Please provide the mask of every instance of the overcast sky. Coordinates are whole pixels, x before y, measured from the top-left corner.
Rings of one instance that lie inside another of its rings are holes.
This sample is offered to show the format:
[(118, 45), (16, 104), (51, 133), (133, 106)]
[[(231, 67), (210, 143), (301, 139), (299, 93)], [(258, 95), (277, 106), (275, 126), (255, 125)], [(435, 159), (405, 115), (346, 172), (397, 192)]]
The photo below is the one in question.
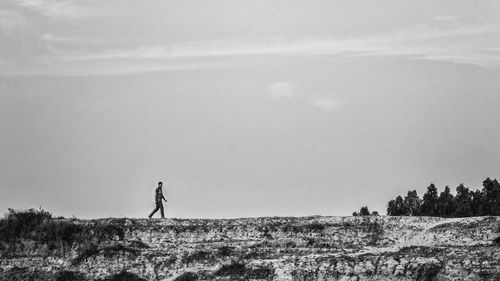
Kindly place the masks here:
[(0, 0), (0, 209), (40, 207), (59, 215), (90, 218), (112, 216), (145, 217), (153, 208), (156, 182), (162, 180), (169, 201), (165, 209), (168, 217), (209, 217), (349, 215), (363, 205), (384, 214), (387, 201), (414, 188), (421, 196), (431, 181), (441, 189), (449, 184), (453, 191), (460, 182), (477, 189), (486, 177), (500, 178), (500, 1), (382, 1), (341, 1), (229, 0), (225, 1), (31, 0)]

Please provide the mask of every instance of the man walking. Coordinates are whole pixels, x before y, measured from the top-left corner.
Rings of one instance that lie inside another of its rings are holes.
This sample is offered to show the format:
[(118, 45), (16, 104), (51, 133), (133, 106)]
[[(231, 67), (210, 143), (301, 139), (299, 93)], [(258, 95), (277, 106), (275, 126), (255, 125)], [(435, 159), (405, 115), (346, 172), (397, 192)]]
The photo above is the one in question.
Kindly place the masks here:
[(156, 207), (148, 217), (151, 218), (160, 208), (161, 214), (161, 218), (165, 218), (164, 213), (164, 209), (162, 201), (163, 200), (167, 201), (163, 195), (162, 190), (162, 182), (158, 182), (158, 186), (155, 191), (155, 197)]

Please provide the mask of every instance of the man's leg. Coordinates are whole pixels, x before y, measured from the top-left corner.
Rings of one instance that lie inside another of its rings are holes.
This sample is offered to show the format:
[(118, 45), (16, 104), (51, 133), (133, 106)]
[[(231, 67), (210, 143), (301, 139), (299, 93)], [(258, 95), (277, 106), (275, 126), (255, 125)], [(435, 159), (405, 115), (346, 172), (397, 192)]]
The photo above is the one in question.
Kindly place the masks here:
[(164, 213), (164, 208), (162, 203), (160, 203), (161, 217), (164, 218), (165, 218)]
[(156, 206), (154, 210), (152, 212), (148, 217), (151, 218), (160, 208), (157, 203)]

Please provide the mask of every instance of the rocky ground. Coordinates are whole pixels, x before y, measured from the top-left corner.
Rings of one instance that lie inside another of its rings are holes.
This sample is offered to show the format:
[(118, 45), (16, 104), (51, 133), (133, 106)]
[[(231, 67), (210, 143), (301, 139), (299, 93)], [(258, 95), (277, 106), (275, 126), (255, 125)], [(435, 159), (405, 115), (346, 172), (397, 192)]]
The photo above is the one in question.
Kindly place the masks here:
[(110, 235), (97, 238), (91, 237), (86, 241), (74, 241), (71, 247), (57, 246), (59, 242), (44, 244), (26, 241), (14, 248), (0, 247), (0, 280), (174, 280), (179, 281), (202, 280), (445, 280), (500, 280), (500, 217), (486, 217), (451, 219), (423, 217), (381, 217), (319, 217), (287, 218), (281, 217), (217, 220), (185, 219), (107, 219), (93, 220), (59, 219), (73, 226), (85, 226), (98, 236), (94, 228), (108, 227)]

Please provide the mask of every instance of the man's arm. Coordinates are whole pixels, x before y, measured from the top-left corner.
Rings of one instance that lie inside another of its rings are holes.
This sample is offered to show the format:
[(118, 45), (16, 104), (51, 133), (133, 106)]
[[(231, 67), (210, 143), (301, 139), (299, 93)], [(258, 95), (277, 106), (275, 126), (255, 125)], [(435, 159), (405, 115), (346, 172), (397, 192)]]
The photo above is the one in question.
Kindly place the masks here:
[(165, 202), (168, 202), (164, 196), (162, 193), (162, 197), (164, 201), (165, 199)]

